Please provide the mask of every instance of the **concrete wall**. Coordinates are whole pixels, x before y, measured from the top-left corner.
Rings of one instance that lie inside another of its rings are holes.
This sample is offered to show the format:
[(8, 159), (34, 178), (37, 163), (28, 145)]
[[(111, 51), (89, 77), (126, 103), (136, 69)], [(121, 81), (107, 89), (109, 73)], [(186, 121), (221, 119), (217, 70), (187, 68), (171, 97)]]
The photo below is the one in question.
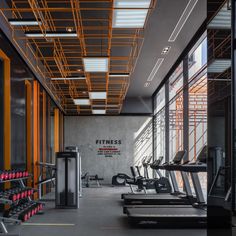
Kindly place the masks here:
[[(77, 145), (80, 149), (82, 160), (82, 169), (83, 173), (89, 172), (91, 174), (96, 174), (104, 178), (104, 183), (111, 183), (111, 177), (119, 172), (123, 172), (130, 175), (130, 165), (139, 164), (142, 157), (147, 155), (151, 155), (152, 149), (152, 138), (151, 127), (152, 123), (150, 117), (142, 116), (121, 116), (113, 117), (99, 116), (95, 117), (89, 116), (85, 117), (67, 116), (65, 119), (65, 146), (70, 145)], [(120, 155), (114, 155), (111, 157), (106, 157), (103, 155), (98, 155), (98, 149), (103, 147), (111, 146), (116, 148), (120, 151)], [(97, 142), (104, 142), (101, 140), (120, 140), (122, 144), (104, 145)]]

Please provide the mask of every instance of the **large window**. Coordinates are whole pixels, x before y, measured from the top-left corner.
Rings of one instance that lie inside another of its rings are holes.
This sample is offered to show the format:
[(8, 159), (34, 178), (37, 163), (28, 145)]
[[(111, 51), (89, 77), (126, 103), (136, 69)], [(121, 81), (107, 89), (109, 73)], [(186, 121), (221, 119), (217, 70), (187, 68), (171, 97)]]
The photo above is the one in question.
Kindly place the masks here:
[(159, 158), (161, 156), (165, 157), (165, 86), (163, 86), (160, 90), (155, 97), (154, 106), (154, 112), (155, 116), (154, 117), (154, 156), (155, 158)]
[(190, 79), (199, 72), (204, 65), (206, 65), (207, 61), (207, 40), (206, 38), (202, 40), (199, 41), (202, 43), (198, 44), (200, 43), (195, 44), (199, 46), (193, 47), (193, 48), (190, 52), (188, 56), (189, 65), (189, 69), (188, 73), (189, 75), (189, 79)]
[(157, 158), (161, 156), (165, 157), (165, 108), (163, 108), (155, 115), (154, 124), (154, 147), (155, 157), (157, 157)]
[[(207, 41), (204, 34), (184, 58), (182, 62), (174, 69), (174, 71), (163, 86), (159, 91), (154, 98), (154, 153), (155, 157), (164, 156), (166, 160), (172, 160), (178, 151), (184, 150), (188, 150), (188, 160), (195, 160), (204, 146), (207, 145), (207, 76), (206, 72), (207, 56)], [(207, 179), (206, 174), (199, 174), (203, 189), (206, 190)], [(176, 176), (180, 187), (182, 187), (182, 180), (181, 175), (177, 174)]]
[(169, 160), (172, 160), (177, 152), (181, 150), (183, 150), (183, 63), (181, 63), (176, 69), (169, 79), (169, 133)]
[(196, 44), (194, 51), (189, 53), (188, 57), (189, 65), (188, 73), (189, 75), (189, 82), (188, 89), (189, 99), (188, 103), (189, 111), (189, 159), (195, 159), (202, 148), (202, 147), (206, 145), (207, 139), (207, 74), (206, 70), (207, 52), (207, 42), (206, 38), (201, 40)]

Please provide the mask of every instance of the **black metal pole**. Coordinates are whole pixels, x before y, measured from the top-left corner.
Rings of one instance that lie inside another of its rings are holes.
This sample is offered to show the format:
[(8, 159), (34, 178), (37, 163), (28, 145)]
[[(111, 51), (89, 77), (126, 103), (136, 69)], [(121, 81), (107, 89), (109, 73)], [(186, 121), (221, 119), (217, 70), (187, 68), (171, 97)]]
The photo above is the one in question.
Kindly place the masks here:
[(169, 84), (167, 81), (165, 84), (165, 161), (168, 162), (169, 162), (170, 157), (169, 156)]
[[(186, 55), (183, 60), (183, 99), (183, 147), (187, 152), (188, 154), (189, 146), (189, 90), (188, 81), (189, 77), (188, 68), (188, 55)], [(186, 155), (184, 162), (185, 160), (186, 162), (189, 158), (189, 155)]]
[(232, 29), (231, 46), (232, 44), (231, 51), (231, 79), (232, 83), (231, 88), (231, 127), (232, 127), (231, 138), (232, 145), (231, 152), (232, 150), (231, 157), (231, 179), (232, 193), (231, 191), (232, 197), (232, 211), (235, 212), (235, 181), (236, 159), (235, 161), (236, 155), (236, 116), (235, 118), (236, 103), (235, 98), (236, 100), (235, 91), (236, 93), (235, 71), (236, 67), (235, 63), (236, 51), (236, 39), (235, 20), (236, 3), (235, 5), (236, 0), (232, 0), (231, 4), (231, 25)]

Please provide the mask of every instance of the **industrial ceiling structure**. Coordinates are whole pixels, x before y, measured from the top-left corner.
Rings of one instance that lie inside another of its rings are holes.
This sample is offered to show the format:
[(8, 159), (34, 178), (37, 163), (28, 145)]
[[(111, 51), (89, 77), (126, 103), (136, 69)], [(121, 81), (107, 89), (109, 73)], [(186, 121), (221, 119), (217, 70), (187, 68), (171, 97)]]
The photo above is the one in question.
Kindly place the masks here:
[(8, 37), (12, 38), (12, 42), (41, 82), (67, 115), (87, 115), (98, 114), (117, 115), (125, 111), (130, 111), (132, 104), (126, 102), (135, 101), (129, 99), (138, 98), (141, 102), (135, 106), (146, 104), (145, 98), (150, 99), (153, 94), (206, 18), (206, 0), (180, 0), (176, 1), (170, 0), (1, 0), (0, 5), (0, 15), (9, 26)]
[(12, 29), (12, 33), (15, 42), (23, 41), (27, 49), (22, 49), (28, 58), (32, 58), (38, 62), (33, 67), (43, 78), (45, 83), (52, 91), (66, 113), (67, 114), (80, 114), (84, 115), (93, 114), (119, 114), (130, 83), (130, 76), (132, 73), (144, 38), (143, 31), (149, 16), (155, 7), (156, 0), (39, 0), (8, 0), (5, 8), (1, 8), (1, 10)]

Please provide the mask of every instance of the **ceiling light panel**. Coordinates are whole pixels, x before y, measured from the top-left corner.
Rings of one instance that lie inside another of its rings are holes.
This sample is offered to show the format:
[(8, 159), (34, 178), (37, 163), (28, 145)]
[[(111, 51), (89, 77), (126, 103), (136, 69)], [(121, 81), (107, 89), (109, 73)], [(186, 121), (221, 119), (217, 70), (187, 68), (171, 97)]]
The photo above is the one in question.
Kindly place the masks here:
[(106, 99), (107, 97), (107, 92), (89, 92), (89, 95), (90, 99)]
[(150, 6), (151, 0), (115, 0), (114, 3), (113, 20), (113, 28), (143, 28), (145, 23), (148, 12), (148, 10)]
[(128, 77), (131, 75), (129, 73), (119, 74), (114, 73), (110, 73), (109, 76), (110, 77)]
[(152, 0), (115, 0), (114, 3), (114, 8), (149, 8), (151, 1)]
[(188, 19), (192, 12), (198, 1), (199, 0), (189, 0), (189, 1), (180, 18), (179, 19), (179, 20), (176, 25), (168, 41), (170, 42), (174, 42), (178, 36)]
[(75, 105), (90, 105), (90, 100), (88, 99), (73, 99)]
[(34, 19), (9, 19), (8, 21), (11, 25), (16, 26), (35, 26), (40, 25), (43, 23), (40, 21), (38, 21)]
[(59, 77), (55, 78), (51, 78), (51, 80), (84, 80), (87, 78), (83, 77)]
[(158, 59), (149, 76), (147, 80), (148, 81), (152, 81), (154, 78), (159, 69), (162, 64), (164, 60), (164, 58), (158, 58)]
[(107, 72), (108, 70), (108, 58), (83, 58), (83, 61), (85, 72)]
[(149, 11), (145, 9), (141, 10), (134, 10), (121, 9), (117, 10), (114, 10), (113, 17), (113, 28), (143, 28), (145, 23), (146, 17), (148, 12)]
[(62, 32), (47, 32), (43, 34), (44, 33), (39, 32), (35, 32), (27, 31), (29, 32), (25, 32), (25, 36), (34, 38), (51, 37), (51, 38), (56, 37), (60, 37), (58, 38), (65, 37), (63, 38), (77, 37), (77, 33), (75, 32), (66, 32), (68, 31)]
[(92, 110), (92, 114), (106, 114), (106, 110)]

